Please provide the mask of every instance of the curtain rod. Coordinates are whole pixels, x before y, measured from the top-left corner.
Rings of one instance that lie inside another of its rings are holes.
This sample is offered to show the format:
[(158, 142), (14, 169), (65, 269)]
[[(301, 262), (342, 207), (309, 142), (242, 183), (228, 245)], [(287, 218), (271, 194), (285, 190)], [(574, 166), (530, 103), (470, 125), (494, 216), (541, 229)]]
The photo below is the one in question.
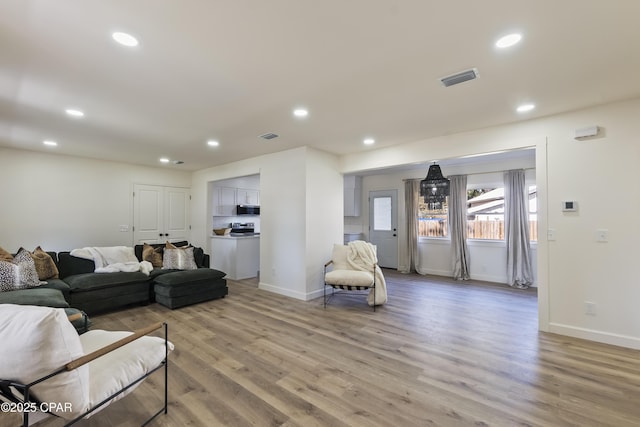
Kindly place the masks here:
[[(510, 169), (498, 171), (493, 171), (481, 172), (465, 174), (455, 174), (458, 175), (468, 175), (466, 176), (475, 175), (492, 174), (499, 173), (503, 173), (509, 170), (526, 170), (524, 171), (530, 170), (534, 170), (537, 168), (533, 167), (528, 167), (530, 168), (520, 168)], [(419, 178), (405, 178), (401, 180), (404, 181), (411, 181), (421, 179)]]

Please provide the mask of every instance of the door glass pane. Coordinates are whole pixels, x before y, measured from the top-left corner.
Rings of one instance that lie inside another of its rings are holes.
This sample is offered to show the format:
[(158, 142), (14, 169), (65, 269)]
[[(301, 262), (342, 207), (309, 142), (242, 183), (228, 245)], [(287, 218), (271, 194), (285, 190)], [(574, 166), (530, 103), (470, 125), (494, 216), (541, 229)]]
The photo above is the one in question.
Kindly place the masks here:
[(391, 210), (392, 208), (391, 197), (374, 197), (374, 203), (373, 222), (374, 230), (379, 231), (390, 231), (392, 228), (392, 214)]

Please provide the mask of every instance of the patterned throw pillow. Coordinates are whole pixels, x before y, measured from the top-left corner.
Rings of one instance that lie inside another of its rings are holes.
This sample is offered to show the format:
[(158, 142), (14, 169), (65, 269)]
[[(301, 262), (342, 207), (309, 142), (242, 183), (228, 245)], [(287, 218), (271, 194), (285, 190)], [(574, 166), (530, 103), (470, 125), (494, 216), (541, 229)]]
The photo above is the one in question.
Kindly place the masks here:
[(15, 290), (14, 286), (19, 280), (19, 267), (11, 262), (0, 260), (0, 290), (2, 292)]
[(191, 246), (184, 248), (165, 248), (164, 252), (162, 269), (194, 270), (198, 268), (195, 262), (193, 251), (195, 249)]
[(17, 255), (14, 258), (12, 262), (0, 261), (0, 290), (7, 291), (35, 287), (39, 286), (40, 284), (34, 262), (29, 252), (21, 248)]
[(39, 246), (30, 254), (34, 262), (39, 280), (55, 279), (59, 278), (59, 272), (55, 263), (51, 256)]
[(151, 263), (154, 268), (163, 268), (163, 247), (155, 247), (144, 242), (142, 252), (142, 257), (143, 261), (147, 261)]

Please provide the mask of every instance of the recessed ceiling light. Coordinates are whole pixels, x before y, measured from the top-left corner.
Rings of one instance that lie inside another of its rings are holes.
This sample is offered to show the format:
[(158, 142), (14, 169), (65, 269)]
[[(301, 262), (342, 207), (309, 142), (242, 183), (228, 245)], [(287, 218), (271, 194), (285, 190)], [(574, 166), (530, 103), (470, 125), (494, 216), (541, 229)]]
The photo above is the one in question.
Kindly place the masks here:
[(505, 48), (510, 47), (520, 42), (522, 38), (522, 35), (518, 33), (514, 33), (502, 37), (495, 43), (496, 47), (501, 48)]
[(308, 115), (308, 110), (301, 108), (297, 108), (299, 109), (295, 109), (293, 113), (294, 115), (295, 116), (301, 118), (309, 116)]
[(122, 32), (115, 32), (113, 33), (112, 34), (112, 38), (117, 42), (122, 45), (129, 47), (133, 47), (138, 46), (139, 42), (138, 41), (135, 37), (130, 34)]
[(517, 107), (517, 112), (521, 113), (528, 112), (534, 109), (535, 108), (535, 104), (529, 103), (525, 104), (523, 104)]
[(214, 140), (211, 140), (207, 141), (207, 144), (212, 147), (216, 147), (220, 145), (218, 141)]
[(161, 158), (158, 160), (162, 163), (169, 163), (170, 161), (170, 159), (166, 158)]
[(58, 145), (57, 142), (50, 140), (44, 140), (43, 143), (44, 145), (51, 146), (56, 146)]
[(65, 110), (66, 114), (70, 116), (79, 118), (84, 116), (84, 112), (81, 111), (81, 110), (70, 108), (69, 108)]
[(367, 138), (363, 140), (363, 143), (366, 145), (371, 145), (375, 143), (375, 140), (372, 138)]

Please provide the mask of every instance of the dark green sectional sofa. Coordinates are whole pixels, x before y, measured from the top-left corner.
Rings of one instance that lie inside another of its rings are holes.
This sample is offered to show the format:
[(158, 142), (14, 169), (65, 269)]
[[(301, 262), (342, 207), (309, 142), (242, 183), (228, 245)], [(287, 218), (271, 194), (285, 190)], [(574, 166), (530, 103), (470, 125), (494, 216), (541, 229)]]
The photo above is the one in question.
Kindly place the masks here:
[[(47, 279), (47, 284), (34, 288), (0, 292), (0, 303), (49, 306), (59, 308), (74, 308), (89, 314), (115, 310), (133, 304), (145, 305), (156, 301), (163, 305), (172, 309), (226, 296), (228, 291), (224, 272), (209, 268), (209, 256), (200, 248), (194, 248), (194, 256), (198, 270), (174, 270), (155, 268), (148, 276), (140, 272), (94, 273), (95, 266), (93, 261), (72, 256), (67, 252), (48, 252), (55, 262), (59, 272), (59, 279)], [(142, 261), (142, 245), (135, 245), (134, 250), (138, 259)], [(188, 242), (177, 242), (177, 246), (184, 246)], [(153, 245), (160, 248), (165, 245)]]

